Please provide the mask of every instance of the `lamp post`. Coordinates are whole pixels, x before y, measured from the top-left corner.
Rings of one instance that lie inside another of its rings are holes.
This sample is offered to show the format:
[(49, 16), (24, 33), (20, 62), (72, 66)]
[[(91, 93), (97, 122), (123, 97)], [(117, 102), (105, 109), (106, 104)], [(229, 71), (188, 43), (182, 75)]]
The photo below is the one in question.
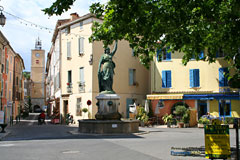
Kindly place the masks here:
[(6, 18), (2, 12), (4, 9), (1, 5), (0, 7), (0, 13), (1, 11), (0, 16), (0, 25), (3, 27), (4, 26), (6, 22)]

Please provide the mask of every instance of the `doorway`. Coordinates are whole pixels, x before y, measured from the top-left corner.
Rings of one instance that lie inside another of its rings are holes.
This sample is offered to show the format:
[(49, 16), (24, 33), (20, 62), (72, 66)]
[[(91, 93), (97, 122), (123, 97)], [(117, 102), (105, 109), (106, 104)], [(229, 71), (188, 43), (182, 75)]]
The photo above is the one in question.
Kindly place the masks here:
[(68, 100), (64, 100), (64, 106), (63, 110), (64, 108), (63, 117), (65, 121), (68, 111)]
[(198, 120), (201, 116), (206, 115), (207, 115), (207, 101), (203, 100), (198, 100)]

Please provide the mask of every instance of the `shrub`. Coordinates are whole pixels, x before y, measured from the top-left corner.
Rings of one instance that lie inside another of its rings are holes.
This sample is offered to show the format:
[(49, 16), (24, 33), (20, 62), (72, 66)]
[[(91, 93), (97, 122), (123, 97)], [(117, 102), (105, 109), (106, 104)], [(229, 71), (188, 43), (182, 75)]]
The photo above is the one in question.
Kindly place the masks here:
[(232, 117), (226, 117), (224, 121), (225, 124), (234, 124), (234, 119), (236, 118)]
[(170, 115), (166, 114), (162, 117), (162, 119), (166, 125), (168, 122), (172, 123), (173, 117), (173, 115), (171, 113)]
[(203, 118), (201, 117), (198, 122), (200, 124), (210, 124), (210, 120), (206, 118)]
[(88, 109), (87, 108), (83, 108), (82, 110), (84, 113), (88, 112)]
[(138, 114), (137, 112), (136, 119), (137, 119), (144, 122), (145, 124), (147, 122), (149, 118), (145, 110), (144, 111), (144, 107), (139, 107), (138, 110)]

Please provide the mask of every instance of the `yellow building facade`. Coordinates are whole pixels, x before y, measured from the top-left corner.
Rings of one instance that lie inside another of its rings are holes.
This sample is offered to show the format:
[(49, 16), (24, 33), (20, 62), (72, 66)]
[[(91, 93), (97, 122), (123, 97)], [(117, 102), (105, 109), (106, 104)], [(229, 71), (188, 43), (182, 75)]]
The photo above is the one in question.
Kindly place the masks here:
[[(167, 113), (170, 114), (176, 104), (182, 104), (186, 105), (192, 109), (197, 111), (197, 117), (198, 119), (209, 112), (213, 115), (219, 117), (239, 117), (240, 111), (240, 101), (239, 90), (228, 87), (226, 73), (228, 72), (226, 68), (230, 65), (224, 60), (223, 55), (219, 55), (216, 59), (216, 63), (211, 63), (203, 61), (204, 60), (196, 61), (193, 57), (185, 67), (182, 62), (183, 53), (175, 52), (174, 54), (169, 51), (158, 51), (154, 60), (151, 64), (151, 94), (147, 94), (147, 98), (152, 101), (153, 108), (159, 103), (159, 101), (163, 102), (164, 106), (160, 115), (161, 116)], [(199, 53), (200, 59), (204, 56), (204, 52)], [(230, 70), (230, 75), (234, 74), (234, 70)]]
[[(72, 18), (70, 22), (64, 24), (59, 27), (60, 33), (61, 49), (61, 64), (60, 68), (61, 86), (61, 90), (60, 111), (64, 118), (68, 112), (73, 115), (75, 120), (79, 119), (94, 118), (97, 111), (96, 99), (95, 98), (99, 93), (98, 82), (98, 78), (97, 76), (100, 57), (104, 53), (103, 42), (97, 42), (89, 43), (89, 37), (91, 36), (92, 32), (91, 28), (94, 21), (101, 21), (90, 14), (80, 17), (76, 14), (72, 14)], [(149, 80), (150, 78), (149, 71), (140, 64), (138, 58), (134, 57), (128, 43), (124, 41), (119, 41), (117, 51), (113, 58), (113, 60), (116, 65), (113, 83), (113, 89), (120, 97), (120, 104), (119, 113), (124, 117), (129, 117), (129, 105), (135, 102), (136, 103), (141, 104), (149, 90), (150, 86)], [(87, 108), (88, 112), (86, 113), (82, 112), (82, 108)], [(87, 101), (91, 101), (91, 105), (87, 105)], [(112, 52), (113, 46), (109, 46)]]

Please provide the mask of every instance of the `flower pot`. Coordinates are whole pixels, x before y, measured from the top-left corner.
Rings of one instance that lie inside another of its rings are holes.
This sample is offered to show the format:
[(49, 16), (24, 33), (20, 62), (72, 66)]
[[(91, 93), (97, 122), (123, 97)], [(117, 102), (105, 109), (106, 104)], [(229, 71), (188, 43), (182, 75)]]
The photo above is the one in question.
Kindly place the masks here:
[(203, 128), (204, 126), (204, 124), (199, 124), (198, 122), (198, 128)]
[(179, 128), (183, 128), (184, 127), (184, 123), (182, 122), (178, 122), (178, 126)]
[(171, 128), (171, 122), (167, 122), (167, 127), (170, 128)]

